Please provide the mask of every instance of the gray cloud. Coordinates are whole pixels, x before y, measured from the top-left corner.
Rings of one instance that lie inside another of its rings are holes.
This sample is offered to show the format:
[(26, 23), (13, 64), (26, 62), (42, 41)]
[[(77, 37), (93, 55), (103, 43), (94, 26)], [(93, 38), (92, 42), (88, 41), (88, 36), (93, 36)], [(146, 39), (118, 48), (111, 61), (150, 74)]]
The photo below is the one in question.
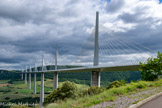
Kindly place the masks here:
[[(85, 43), (91, 33), (95, 23), (95, 14), (96, 10), (100, 11), (100, 21), (102, 24), (107, 26), (107, 31), (110, 33), (104, 34), (101, 29), (100, 38), (103, 40), (109, 39), (109, 43), (100, 43), (100, 45), (108, 44), (116, 41), (114, 40), (111, 41), (107, 35), (112, 36), (117, 36), (121, 40), (125, 38), (139, 43), (144, 46), (149, 48), (155, 51), (161, 50), (162, 42), (161, 32), (162, 26), (162, 18), (160, 15), (152, 14), (157, 12), (161, 12), (162, 8), (156, 9), (155, 7), (162, 5), (151, 1), (155, 4), (151, 6), (146, 2), (142, 1), (111, 0), (111, 2), (102, 1), (98, 0), (69, 0), (60, 2), (59, 0), (36, 0), (30, 1), (26, 0), (22, 1), (21, 0), (13, 1), (9, 2), (5, 0), (2, 0), (0, 6), (0, 59), (1, 67), (5, 66), (12, 67), (19, 67), (19, 65), (25, 66), (26, 65), (33, 64), (35, 59), (40, 60), (41, 58), (41, 54), (44, 53), (47, 63), (51, 62), (56, 49), (56, 43), (58, 46), (60, 57), (60, 64), (64, 62), (68, 64), (74, 62), (78, 55), (83, 54), (87, 55), (84, 59), (78, 58), (82, 61), (92, 61), (93, 57), (93, 44), (94, 38), (92, 37)], [(122, 51), (117, 43), (115, 48), (114, 46), (111, 51), (114, 52), (118, 49), (120, 53)], [(132, 4), (136, 4), (136, 2), (140, 3), (135, 6), (131, 6)], [(155, 9), (153, 13), (150, 13), (153, 11), (150, 9)], [(84, 44), (90, 45), (85, 47)], [(83, 50), (80, 48), (85, 48)]]
[(111, 2), (107, 4), (106, 8), (107, 12), (114, 13), (121, 9), (124, 4), (125, 1), (123, 0), (112, 0)]

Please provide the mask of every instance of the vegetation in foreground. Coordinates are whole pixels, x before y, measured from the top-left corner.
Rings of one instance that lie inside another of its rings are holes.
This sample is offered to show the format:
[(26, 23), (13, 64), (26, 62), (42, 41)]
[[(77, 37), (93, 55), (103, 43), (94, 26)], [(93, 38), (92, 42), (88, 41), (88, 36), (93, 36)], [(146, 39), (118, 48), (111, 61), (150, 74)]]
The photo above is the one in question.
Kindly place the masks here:
[[(152, 89), (156, 87), (162, 86), (162, 79), (159, 80), (155, 81), (142, 81), (132, 82), (128, 84), (122, 85), (117, 87), (116, 88), (114, 84), (113, 88), (106, 87), (110, 89), (106, 89), (104, 90), (100, 93), (98, 93), (91, 95), (87, 93), (88, 94), (79, 97), (73, 98), (69, 98), (65, 100), (55, 100), (54, 103), (53, 103), (46, 105), (46, 108), (83, 108), (92, 106), (96, 104), (98, 104), (105, 101), (113, 101), (118, 97), (122, 95), (127, 95), (131, 93), (135, 93), (143, 90)], [(96, 90), (95, 88), (94, 90)], [(91, 92), (93, 92), (92, 90)]]
[(147, 63), (146, 64), (140, 63), (141, 65), (140, 72), (141, 70), (141, 78), (144, 80), (150, 81), (154, 81), (154, 80), (158, 79), (158, 77), (162, 75), (162, 53), (159, 51), (157, 55), (157, 58), (149, 58), (147, 59)]
[[(23, 80), (1, 80), (0, 83), (0, 103), (4, 103), (3, 102), (6, 104), (11, 103), (17, 104), (18, 103), (27, 104), (25, 103), (34, 104), (39, 104), (40, 94), (40, 81), (37, 81), (37, 93), (35, 96), (33, 93), (33, 81), (32, 84), (32, 88), (30, 91), (28, 88), (28, 84), (26, 85)], [(53, 91), (53, 80), (47, 79), (45, 79), (45, 97), (50, 93)], [(77, 84), (76, 85), (78, 89), (81, 89), (88, 88), (88, 86), (87, 85)], [(3, 107), (2, 106), (1, 104), (0, 107), (0, 108), (9, 108), (9, 106)], [(61, 87), (62, 86), (62, 82), (59, 82), (59, 87)], [(14, 108), (19, 107), (17, 106), (11, 106)], [(26, 106), (22, 106), (21, 104), (21, 108)]]

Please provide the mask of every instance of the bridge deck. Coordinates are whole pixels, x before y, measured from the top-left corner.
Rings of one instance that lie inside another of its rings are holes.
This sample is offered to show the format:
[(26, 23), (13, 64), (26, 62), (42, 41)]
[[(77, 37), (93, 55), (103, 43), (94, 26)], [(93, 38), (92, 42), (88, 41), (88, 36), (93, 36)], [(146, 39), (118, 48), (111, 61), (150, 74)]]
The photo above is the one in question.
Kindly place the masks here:
[[(40, 73), (44, 72), (45, 73), (60, 72), (90, 72), (94, 71), (105, 72), (110, 72), (125, 71), (139, 71), (140, 65), (128, 65), (124, 66), (116, 66), (110, 67), (106, 66), (100, 67), (101, 66), (86, 67), (73, 68), (65, 69), (51, 70), (44, 71), (32, 72), (30, 73)], [(26, 72), (29, 73), (31, 72)]]

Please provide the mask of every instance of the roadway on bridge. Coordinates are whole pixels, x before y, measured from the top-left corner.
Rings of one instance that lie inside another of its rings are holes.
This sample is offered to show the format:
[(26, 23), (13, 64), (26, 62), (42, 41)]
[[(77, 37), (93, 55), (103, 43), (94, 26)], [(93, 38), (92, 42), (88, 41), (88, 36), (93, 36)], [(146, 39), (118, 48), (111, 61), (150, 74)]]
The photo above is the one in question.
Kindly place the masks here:
[(146, 103), (139, 107), (137, 108), (162, 108), (162, 96), (160, 96)]

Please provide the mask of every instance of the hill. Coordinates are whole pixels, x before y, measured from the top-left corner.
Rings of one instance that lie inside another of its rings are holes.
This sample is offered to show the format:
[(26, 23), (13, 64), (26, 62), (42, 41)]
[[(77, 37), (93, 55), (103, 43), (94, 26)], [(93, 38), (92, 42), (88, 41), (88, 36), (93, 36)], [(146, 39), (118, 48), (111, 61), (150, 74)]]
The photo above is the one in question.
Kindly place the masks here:
[[(101, 72), (101, 85), (103, 86), (107, 85), (111, 82), (117, 80), (123, 80), (123, 79), (127, 81), (127, 82), (140, 80), (140, 72), (138, 71), (129, 71), (125, 72)], [(70, 72), (66, 73), (64, 72), (60, 72), (59, 75), (59, 82), (70, 81), (80, 84), (84, 84), (89, 85), (90, 83), (91, 76), (91, 72), (78, 72), (80, 73)], [(18, 72), (19, 71), (14, 71), (0, 70), (0, 80), (16, 80), (21, 78), (20, 74), (16, 72)], [(48, 73), (46, 74), (45, 75), (45, 79), (53, 79), (53, 73)], [(37, 77), (38, 82), (40, 79), (40, 75), (38, 72)], [(64, 66), (60, 66), (58, 67), (59, 69), (63, 67)], [(73, 66), (67, 66), (66, 67), (70, 68)], [(49, 67), (46, 68), (49, 69)], [(33, 74), (32, 77), (33, 79)], [(40, 69), (39, 67), (38, 69)]]

